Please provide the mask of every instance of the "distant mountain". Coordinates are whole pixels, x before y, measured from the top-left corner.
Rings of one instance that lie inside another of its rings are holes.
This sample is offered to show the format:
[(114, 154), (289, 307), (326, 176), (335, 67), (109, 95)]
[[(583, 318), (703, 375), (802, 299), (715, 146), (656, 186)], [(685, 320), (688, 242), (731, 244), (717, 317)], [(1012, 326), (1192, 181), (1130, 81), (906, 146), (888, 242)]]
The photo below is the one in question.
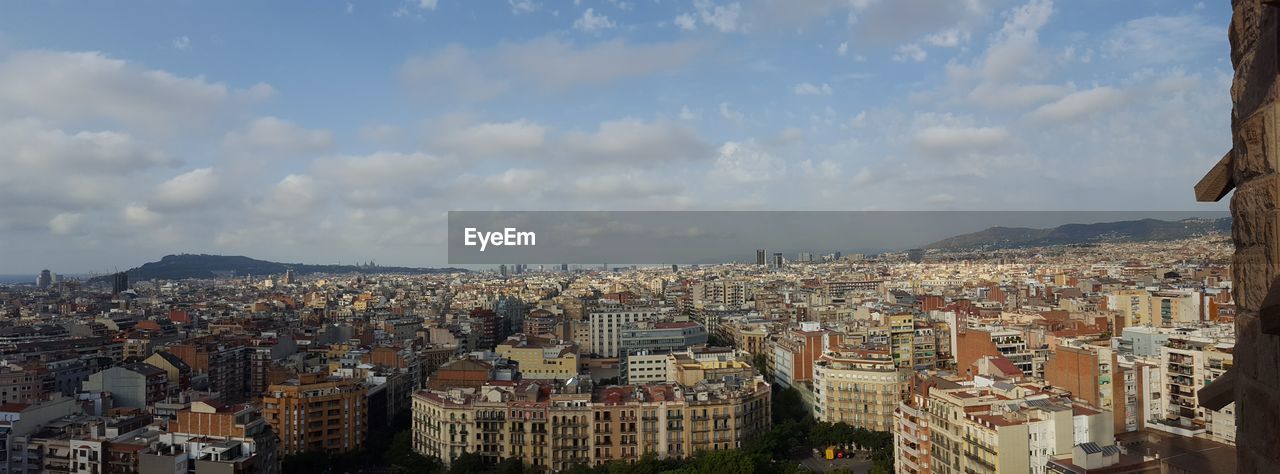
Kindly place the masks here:
[[(254, 259), (247, 257), (198, 254), (165, 255), (160, 261), (147, 263), (141, 266), (127, 270), (130, 281), (140, 281), (156, 279), (167, 280), (194, 278), (211, 278), (231, 276), (262, 275), (262, 276), (283, 274), (287, 270), (291, 269), (298, 275), (321, 273), (331, 274), (360, 273), (434, 274), (441, 273), (464, 272), (468, 270), (455, 268), (424, 268), (351, 265), (321, 265), (280, 263)], [(110, 281), (110, 274), (93, 279)]]
[(948, 250), (987, 248), (1018, 248), (1060, 245), (1177, 240), (1213, 233), (1231, 233), (1231, 218), (1224, 217), (1216, 219), (1196, 218), (1174, 221), (1151, 219), (1090, 224), (1069, 224), (1046, 229), (1007, 227), (992, 227), (978, 232), (951, 237), (929, 244), (925, 248)]

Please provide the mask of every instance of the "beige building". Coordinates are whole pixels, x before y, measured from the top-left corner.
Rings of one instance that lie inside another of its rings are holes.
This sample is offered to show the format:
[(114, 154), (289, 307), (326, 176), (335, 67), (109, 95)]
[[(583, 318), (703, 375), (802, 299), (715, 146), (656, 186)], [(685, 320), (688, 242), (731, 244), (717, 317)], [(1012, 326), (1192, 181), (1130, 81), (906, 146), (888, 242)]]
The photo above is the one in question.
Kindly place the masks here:
[(815, 420), (834, 423), (841, 422), (875, 431), (891, 431), (894, 419), (894, 412), (900, 402), (906, 399), (911, 370), (897, 368), (894, 360), (888, 351), (862, 349), (825, 353), (814, 365), (813, 388), (815, 402), (813, 408)]
[(477, 453), (490, 462), (513, 458), (534, 466), (560, 471), (578, 464), (600, 465), (612, 460), (636, 460), (649, 453), (660, 458), (681, 458), (698, 452), (739, 448), (744, 441), (770, 428), (770, 385), (759, 377), (737, 382), (704, 383), (692, 388), (670, 383), (607, 387), (587, 394), (585, 387), (536, 381), (440, 391), (421, 390), (413, 396), (413, 446), (419, 454), (438, 457), (448, 463), (464, 453)]
[(501, 356), (517, 362), (523, 379), (567, 380), (579, 374), (579, 363), (577, 347), (570, 343), (532, 336), (516, 334), (497, 346), (495, 352)]
[(1047, 474), (1050, 460), (1072, 455), (1073, 446), (1089, 442), (1104, 447), (1114, 447), (1115, 439), (1111, 414), (1078, 403), (1063, 401), (1060, 393), (1044, 392), (1033, 384), (1021, 385), (987, 381), (983, 387), (935, 388), (929, 391), (927, 404), (929, 437), (932, 444), (930, 472), (941, 474), (980, 473), (1020, 473)]

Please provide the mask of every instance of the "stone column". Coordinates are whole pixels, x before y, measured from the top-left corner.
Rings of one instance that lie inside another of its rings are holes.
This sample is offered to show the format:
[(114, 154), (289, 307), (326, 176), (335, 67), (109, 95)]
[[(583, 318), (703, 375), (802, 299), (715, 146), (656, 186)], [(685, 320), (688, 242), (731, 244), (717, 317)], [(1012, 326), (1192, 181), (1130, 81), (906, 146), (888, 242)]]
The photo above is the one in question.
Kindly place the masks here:
[[(1275, 0), (1233, 0), (1234, 12), (1229, 31), (1232, 62), (1236, 73), (1231, 87), (1233, 148), (1211, 174), (1206, 180), (1225, 183), (1218, 198), (1234, 185), (1235, 191), (1231, 204), (1235, 250), (1232, 266), (1234, 292), (1238, 313), (1236, 321), (1237, 343), (1234, 350), (1233, 399), (1236, 403), (1238, 472), (1280, 472), (1280, 334), (1280, 314), (1270, 314), (1273, 302), (1280, 299), (1280, 284), (1274, 283), (1280, 272), (1280, 142), (1277, 138), (1280, 116), (1276, 104), (1280, 30), (1280, 8)], [(1267, 298), (1272, 291), (1278, 296)]]

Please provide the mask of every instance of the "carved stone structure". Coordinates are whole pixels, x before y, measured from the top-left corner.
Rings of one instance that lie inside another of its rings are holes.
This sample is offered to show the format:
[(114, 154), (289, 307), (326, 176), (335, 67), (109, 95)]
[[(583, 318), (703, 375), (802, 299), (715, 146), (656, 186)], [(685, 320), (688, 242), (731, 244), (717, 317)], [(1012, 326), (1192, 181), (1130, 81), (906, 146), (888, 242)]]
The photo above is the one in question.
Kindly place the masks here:
[(1234, 351), (1235, 368), (1200, 392), (1202, 404), (1214, 409), (1235, 401), (1237, 417), (1237, 452), (1239, 472), (1280, 472), (1280, 281), (1280, 173), (1280, 105), (1277, 101), (1280, 70), (1280, 0), (1232, 0), (1234, 12), (1229, 30), (1231, 57), (1236, 73), (1231, 87), (1233, 147), (1195, 188), (1197, 200), (1218, 201), (1234, 188), (1231, 206), (1235, 252), (1232, 265), (1234, 292), (1238, 312), (1236, 320), (1237, 342)]

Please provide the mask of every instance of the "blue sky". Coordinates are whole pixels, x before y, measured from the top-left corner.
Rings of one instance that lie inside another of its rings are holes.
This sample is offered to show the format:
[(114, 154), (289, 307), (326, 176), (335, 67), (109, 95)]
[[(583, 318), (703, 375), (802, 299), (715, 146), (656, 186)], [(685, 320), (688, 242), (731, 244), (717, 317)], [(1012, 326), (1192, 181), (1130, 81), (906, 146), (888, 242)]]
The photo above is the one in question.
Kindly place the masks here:
[(443, 264), (443, 222), (448, 209), (660, 210), (664, 209), (883, 210), (938, 209), (1194, 210), (1191, 186), (1229, 147), (1228, 2), (1129, 0), (802, 0), (437, 1), (193, 2), (12, 2), (0, 8), (0, 163), (0, 272), (97, 271), (129, 267), (175, 252), (207, 252), (316, 263), (365, 260), (411, 265)]

